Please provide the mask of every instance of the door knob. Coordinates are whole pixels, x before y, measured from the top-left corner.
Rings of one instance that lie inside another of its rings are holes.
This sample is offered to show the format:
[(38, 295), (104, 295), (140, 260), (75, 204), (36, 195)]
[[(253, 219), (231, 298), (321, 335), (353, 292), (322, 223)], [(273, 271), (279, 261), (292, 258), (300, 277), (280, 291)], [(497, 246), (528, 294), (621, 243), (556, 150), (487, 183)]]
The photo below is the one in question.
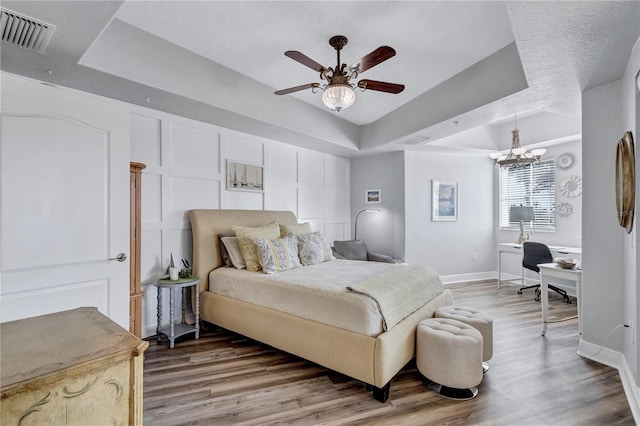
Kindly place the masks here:
[(128, 256), (124, 253), (119, 253), (116, 257), (112, 258), (109, 258), (108, 261), (113, 261), (115, 260), (119, 262), (123, 262), (126, 261), (127, 257)]

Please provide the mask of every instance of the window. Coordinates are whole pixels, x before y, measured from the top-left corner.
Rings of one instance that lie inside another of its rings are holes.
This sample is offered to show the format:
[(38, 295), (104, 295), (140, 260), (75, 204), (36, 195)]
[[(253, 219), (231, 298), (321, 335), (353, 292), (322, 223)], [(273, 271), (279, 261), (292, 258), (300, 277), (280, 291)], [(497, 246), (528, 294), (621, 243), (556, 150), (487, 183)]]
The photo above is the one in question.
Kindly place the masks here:
[(555, 160), (545, 160), (527, 165), (500, 167), (500, 229), (516, 228), (520, 224), (516, 222), (509, 222), (509, 210), (511, 206), (534, 206), (534, 220), (530, 222), (525, 222), (524, 227), (531, 229), (555, 231)]

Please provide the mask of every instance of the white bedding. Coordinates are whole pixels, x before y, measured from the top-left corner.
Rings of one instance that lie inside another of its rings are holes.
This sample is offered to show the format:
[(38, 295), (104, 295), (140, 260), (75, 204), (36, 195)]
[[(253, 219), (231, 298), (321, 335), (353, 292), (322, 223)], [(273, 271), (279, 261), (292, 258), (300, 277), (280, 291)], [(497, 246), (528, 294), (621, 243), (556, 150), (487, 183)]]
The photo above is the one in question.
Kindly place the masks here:
[(376, 336), (383, 332), (383, 321), (375, 301), (369, 297), (349, 291), (347, 287), (363, 279), (393, 268), (402, 268), (408, 265), (375, 262), (340, 260), (326, 262), (273, 274), (267, 274), (231, 268), (217, 268), (209, 274), (209, 291), (251, 303), (285, 312), (308, 319), (370, 336)]

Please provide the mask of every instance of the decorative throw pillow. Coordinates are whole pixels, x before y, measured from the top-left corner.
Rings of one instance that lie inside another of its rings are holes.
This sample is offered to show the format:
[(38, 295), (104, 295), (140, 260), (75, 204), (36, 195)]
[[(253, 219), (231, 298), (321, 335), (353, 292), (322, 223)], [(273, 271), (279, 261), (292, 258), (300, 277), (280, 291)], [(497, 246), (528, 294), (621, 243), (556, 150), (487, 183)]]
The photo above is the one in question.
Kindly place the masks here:
[(297, 244), (297, 240), (295, 236), (287, 236), (283, 238), (274, 240), (269, 240), (262, 238), (257, 238), (254, 240), (261, 258), (262, 268), (265, 274), (270, 274), (296, 268), (301, 266), (298, 257)]
[(302, 265), (307, 266), (335, 259), (334, 258), (331, 248), (323, 236), (320, 232), (314, 232), (316, 233), (305, 234), (297, 236), (298, 244), (298, 253)]
[(222, 261), (226, 268), (227, 267), (232, 267), (234, 266), (232, 262), (227, 249), (225, 245), (222, 240), (225, 237), (235, 237), (231, 235), (218, 234), (218, 243), (220, 256)]
[(301, 224), (280, 224), (280, 232), (282, 237), (289, 235), (297, 235), (308, 234), (313, 232), (309, 222), (306, 222)]
[(231, 266), (235, 267), (237, 269), (246, 269), (246, 264), (243, 258), (239, 244), (238, 238), (231, 236), (221, 237), (222, 245), (225, 246), (231, 262)]
[(365, 261), (368, 260), (367, 250), (366, 246), (362, 240), (348, 240), (344, 241), (334, 241), (334, 246), (337, 253), (347, 259), (354, 260), (361, 260)]
[(280, 238), (280, 229), (277, 222), (274, 222), (268, 225), (256, 227), (249, 227), (233, 225), (232, 228), (238, 238), (240, 249), (246, 265), (246, 269), (250, 271), (258, 271), (261, 269), (260, 256), (257, 250), (254, 240), (256, 238), (263, 238), (269, 240), (274, 240)]

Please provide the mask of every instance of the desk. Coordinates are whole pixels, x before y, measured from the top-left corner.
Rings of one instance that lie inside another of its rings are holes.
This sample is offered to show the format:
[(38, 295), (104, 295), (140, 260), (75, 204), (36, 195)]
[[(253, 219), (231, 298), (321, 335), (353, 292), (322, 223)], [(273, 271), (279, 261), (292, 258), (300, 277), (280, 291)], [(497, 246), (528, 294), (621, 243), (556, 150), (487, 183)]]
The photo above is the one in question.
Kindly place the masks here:
[(581, 307), (581, 270), (567, 269), (562, 268), (554, 263), (538, 264), (540, 269), (541, 287), (542, 322), (542, 335), (544, 336), (546, 332), (548, 321), (548, 285), (550, 277), (560, 278), (574, 281), (576, 282), (577, 302), (578, 324), (579, 334), (582, 334), (581, 315), (580, 317)]
[[(159, 344), (161, 340), (161, 334), (165, 334), (169, 339), (169, 347), (174, 348), (175, 338), (191, 333), (195, 333), (195, 339), (199, 339), (199, 289), (200, 279), (195, 277), (188, 277), (179, 279), (174, 281), (167, 279), (160, 279), (153, 284), (157, 287), (157, 339)], [(191, 286), (195, 286), (195, 324), (192, 326), (185, 322), (186, 310), (186, 300), (188, 296), (186, 289)], [(162, 329), (162, 291), (163, 287), (169, 289), (169, 331)], [(175, 303), (176, 295), (175, 293), (178, 288), (182, 289), (182, 321), (176, 324), (175, 315)]]
[[(519, 255), (522, 259), (523, 253), (522, 244), (510, 243), (503, 243), (498, 245), (498, 287), (500, 288), (502, 281), (501, 277), (502, 261), (502, 255), (503, 253)], [(565, 256), (566, 255), (581, 255), (581, 248), (579, 247), (556, 246), (550, 245), (549, 248), (553, 255)], [(521, 278), (510, 280), (504, 280), (505, 282), (520, 281), (521, 285), (524, 286), (524, 268), (521, 266)], [(522, 265), (521, 261), (519, 265)]]

